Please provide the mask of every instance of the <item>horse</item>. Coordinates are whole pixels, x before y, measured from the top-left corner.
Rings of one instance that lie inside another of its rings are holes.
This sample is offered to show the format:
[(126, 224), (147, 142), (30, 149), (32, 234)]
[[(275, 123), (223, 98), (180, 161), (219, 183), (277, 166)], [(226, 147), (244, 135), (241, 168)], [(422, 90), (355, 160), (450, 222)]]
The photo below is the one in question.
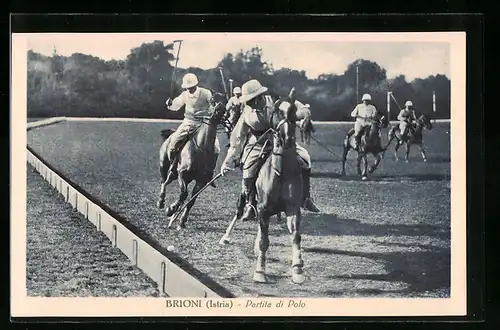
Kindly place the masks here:
[[(385, 150), (382, 146), (380, 135), (380, 129), (388, 127), (388, 121), (386, 116), (379, 113), (371, 122), (369, 126), (362, 132), (361, 142), (358, 147), (357, 154), (357, 171), (358, 175), (361, 175), (363, 180), (367, 180), (367, 174), (370, 174), (374, 172), (378, 166), (382, 158), (381, 153), (385, 151)], [(351, 129), (345, 136), (343, 143), (342, 170), (341, 175), (346, 175), (345, 167), (347, 156), (350, 150), (354, 149), (354, 129)], [(372, 154), (375, 158), (375, 162), (368, 168), (367, 154)], [(363, 172), (361, 169), (361, 160), (364, 160), (364, 167)]]
[(299, 129), (300, 127), (301, 141), (303, 143), (310, 144), (311, 136), (315, 131), (312, 121), (310, 117), (308, 117), (301, 121), (300, 124)]
[[(199, 118), (202, 122), (199, 128), (188, 138), (181, 151), (178, 158), (177, 173), (178, 182), (181, 190), (179, 197), (175, 202), (168, 206), (165, 212), (167, 216), (171, 216), (175, 214), (188, 197), (188, 186), (191, 182), (196, 181), (191, 193), (192, 197), (212, 179), (212, 175), (216, 161), (215, 147), (217, 128), (220, 124), (224, 125), (225, 107), (225, 98), (224, 94), (213, 92), (210, 102), (213, 111), (209, 117)], [(170, 137), (174, 130), (168, 129), (162, 131), (162, 136), (164, 140), (160, 149), (160, 171), (162, 182), (159, 200), (157, 204), (159, 208), (163, 208), (164, 204), (166, 186), (170, 183), (175, 180), (175, 176), (168, 177), (168, 173), (171, 166), (171, 160), (168, 159), (167, 152), (170, 141)], [(194, 197), (186, 206), (180, 216), (180, 222), (177, 228), (179, 230), (185, 228), (190, 211), (196, 200)]]
[(388, 141), (384, 149), (388, 149), (387, 148), (395, 138), (397, 141), (395, 148), (394, 156), (397, 161), (399, 160), (398, 150), (404, 143), (406, 146), (405, 162), (409, 162), (410, 145), (418, 145), (424, 162), (427, 162), (427, 156), (423, 144), (423, 129), (425, 128), (431, 131), (433, 127), (430, 119), (423, 113), (416, 121), (414, 125), (410, 125), (406, 138), (402, 138), (400, 130), (399, 125), (394, 125), (388, 134)]

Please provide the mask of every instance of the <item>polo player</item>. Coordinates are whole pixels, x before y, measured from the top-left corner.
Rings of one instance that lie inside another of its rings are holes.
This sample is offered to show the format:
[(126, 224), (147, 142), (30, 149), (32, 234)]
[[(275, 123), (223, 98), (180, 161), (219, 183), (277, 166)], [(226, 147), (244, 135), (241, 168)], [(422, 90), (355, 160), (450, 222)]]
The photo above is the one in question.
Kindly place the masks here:
[(416, 120), (416, 115), (414, 110), (413, 109), (413, 105), (412, 101), (408, 100), (405, 104), (405, 109), (402, 109), (399, 114), (397, 118), (400, 122), (399, 126), (402, 138), (404, 140), (407, 136), (409, 128), (413, 126), (417, 119)]
[[(199, 128), (203, 124), (202, 119), (210, 116), (212, 93), (210, 90), (198, 86), (198, 79), (196, 75), (192, 73), (188, 73), (183, 78), (181, 87), (185, 90), (181, 94), (172, 100), (169, 98), (166, 102), (167, 108), (172, 111), (178, 111), (185, 105), (184, 119), (175, 132), (171, 135), (171, 139), (167, 153), (168, 158), (173, 164), (172, 170), (175, 174), (178, 159), (180, 152), (187, 141)], [(208, 161), (212, 162), (214, 170), (220, 150), (218, 139), (216, 138), (214, 148), (214, 157)], [(215, 187), (214, 183), (211, 187)]]
[[(225, 159), (221, 167), (221, 174), (223, 175), (228, 171), (233, 169), (234, 164), (238, 164), (242, 161), (243, 178), (242, 183), (242, 187), (246, 200), (246, 208), (241, 220), (246, 221), (255, 217), (254, 198), (255, 183), (260, 169), (264, 161), (261, 156), (268, 157), (272, 150), (272, 143), (266, 143), (266, 138), (259, 139), (271, 126), (271, 119), (268, 115), (270, 109), (274, 108), (274, 103), (270, 95), (264, 95), (269, 89), (261, 85), (259, 81), (254, 79), (245, 83), (242, 87), (242, 94), (240, 101), (246, 103), (242, 113), (234, 129), (231, 134), (230, 145)], [(302, 147), (297, 144), (297, 148), (298, 160), (303, 170), (304, 196), (302, 207), (307, 210), (313, 212), (319, 212), (310, 195), (311, 160), (307, 151)], [(309, 110), (298, 101), (297, 118), (301, 119), (308, 115)], [(266, 134), (273, 134), (269, 132)]]
[(229, 113), (229, 121), (234, 125), (236, 124), (238, 112), (239, 108), (242, 104), (240, 100), (241, 94), (242, 92), (240, 87), (235, 87), (233, 90), (233, 95), (229, 100), (226, 106), (226, 109)]
[(361, 139), (362, 134), (365, 128), (371, 126), (371, 121), (375, 119), (378, 115), (378, 111), (375, 106), (370, 103), (372, 99), (370, 94), (364, 94), (362, 97), (362, 103), (357, 105), (351, 114), (351, 117), (356, 118), (354, 129), (354, 135), (355, 139), (354, 144), (354, 149), (358, 149)]

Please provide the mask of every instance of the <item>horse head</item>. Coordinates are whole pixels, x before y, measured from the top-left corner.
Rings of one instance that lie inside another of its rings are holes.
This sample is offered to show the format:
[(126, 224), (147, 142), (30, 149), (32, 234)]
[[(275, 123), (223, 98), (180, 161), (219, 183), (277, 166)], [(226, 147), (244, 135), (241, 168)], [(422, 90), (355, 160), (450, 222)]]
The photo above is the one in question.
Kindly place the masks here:
[(288, 96), (279, 100), (275, 104), (275, 106), (272, 124), (279, 141), (283, 143), (283, 147), (286, 149), (291, 148), (295, 148), (295, 141), (296, 133), (295, 135), (296, 123), (296, 116), (297, 108), (295, 104), (296, 98), (296, 93), (295, 88), (292, 88)]
[(223, 120), (225, 116), (226, 112), (226, 105), (227, 101), (225, 95), (221, 93), (215, 92), (213, 92), (211, 98), (210, 103), (213, 109), (212, 114), (210, 120), (219, 122)]
[(423, 114), (417, 119), (417, 123), (418, 123), (424, 127), (429, 130), (432, 130), (433, 126), (429, 117), (428, 117), (424, 114)]

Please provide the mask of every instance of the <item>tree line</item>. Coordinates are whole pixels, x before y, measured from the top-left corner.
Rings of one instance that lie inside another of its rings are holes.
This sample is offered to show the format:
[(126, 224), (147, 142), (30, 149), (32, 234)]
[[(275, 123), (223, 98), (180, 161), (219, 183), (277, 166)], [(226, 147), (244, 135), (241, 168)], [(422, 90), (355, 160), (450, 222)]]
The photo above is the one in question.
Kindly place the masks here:
[[(182, 118), (184, 111), (172, 112), (165, 109), (165, 101), (168, 97), (177, 95), (182, 91), (180, 87), (182, 76), (188, 72), (194, 73), (199, 77), (200, 85), (220, 92), (224, 90), (219, 70), (215, 68), (205, 70), (193, 67), (177, 69), (172, 96), (170, 91), (174, 57), (172, 44), (165, 44), (161, 41), (153, 41), (132, 49), (124, 60), (105, 60), (91, 55), (76, 53), (70, 56), (60, 56), (56, 49), (50, 57), (28, 50), (28, 83), (27, 104), (29, 117), (77, 116), (108, 117), (168, 118)], [(391, 104), (391, 120), (408, 99), (413, 101), (417, 113), (425, 113), (435, 118), (450, 118), (450, 80), (443, 74), (407, 81), (403, 74), (388, 80), (385, 70), (376, 63), (368, 60), (360, 59), (349, 64), (343, 74), (324, 74), (315, 79), (308, 79), (306, 72), (288, 68), (274, 69), (271, 63), (266, 63), (262, 58), (262, 49), (255, 47), (248, 50), (242, 50), (234, 54), (226, 54), (217, 65), (223, 69), (225, 79), (234, 79), (234, 86), (240, 86), (250, 79), (257, 79), (268, 88), (273, 96), (285, 96), (292, 87), (296, 87), (298, 100), (311, 105), (314, 121), (349, 120), (351, 111), (357, 103), (357, 89), (359, 98), (364, 93), (370, 93), (374, 103), (381, 111), (386, 109), (387, 92), (392, 91), (397, 101)], [(433, 114), (433, 90), (436, 94), (436, 110)], [(357, 83), (356, 65), (359, 71)]]

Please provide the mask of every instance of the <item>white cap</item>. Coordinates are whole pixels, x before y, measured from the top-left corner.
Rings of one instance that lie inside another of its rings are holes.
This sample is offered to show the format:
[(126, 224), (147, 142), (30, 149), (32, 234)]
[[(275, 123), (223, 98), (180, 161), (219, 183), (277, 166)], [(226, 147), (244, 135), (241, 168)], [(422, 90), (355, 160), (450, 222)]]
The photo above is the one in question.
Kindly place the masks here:
[(362, 97), (362, 101), (368, 100), (369, 102), (371, 99), (371, 95), (369, 94), (364, 94)]
[(239, 93), (240, 95), (242, 92), (242, 91), (240, 87), (236, 87), (233, 89), (233, 93), (235, 94)]
[(266, 92), (267, 92), (268, 88), (261, 85), (259, 81), (252, 79), (243, 84), (242, 89), (242, 95), (240, 98), (241, 102), (246, 102)]
[(181, 87), (184, 88), (190, 88), (198, 85), (198, 79), (196, 75), (192, 73), (187, 73), (183, 78)]
[(413, 106), (413, 103), (410, 101), (406, 101), (405, 106), (408, 107)]

